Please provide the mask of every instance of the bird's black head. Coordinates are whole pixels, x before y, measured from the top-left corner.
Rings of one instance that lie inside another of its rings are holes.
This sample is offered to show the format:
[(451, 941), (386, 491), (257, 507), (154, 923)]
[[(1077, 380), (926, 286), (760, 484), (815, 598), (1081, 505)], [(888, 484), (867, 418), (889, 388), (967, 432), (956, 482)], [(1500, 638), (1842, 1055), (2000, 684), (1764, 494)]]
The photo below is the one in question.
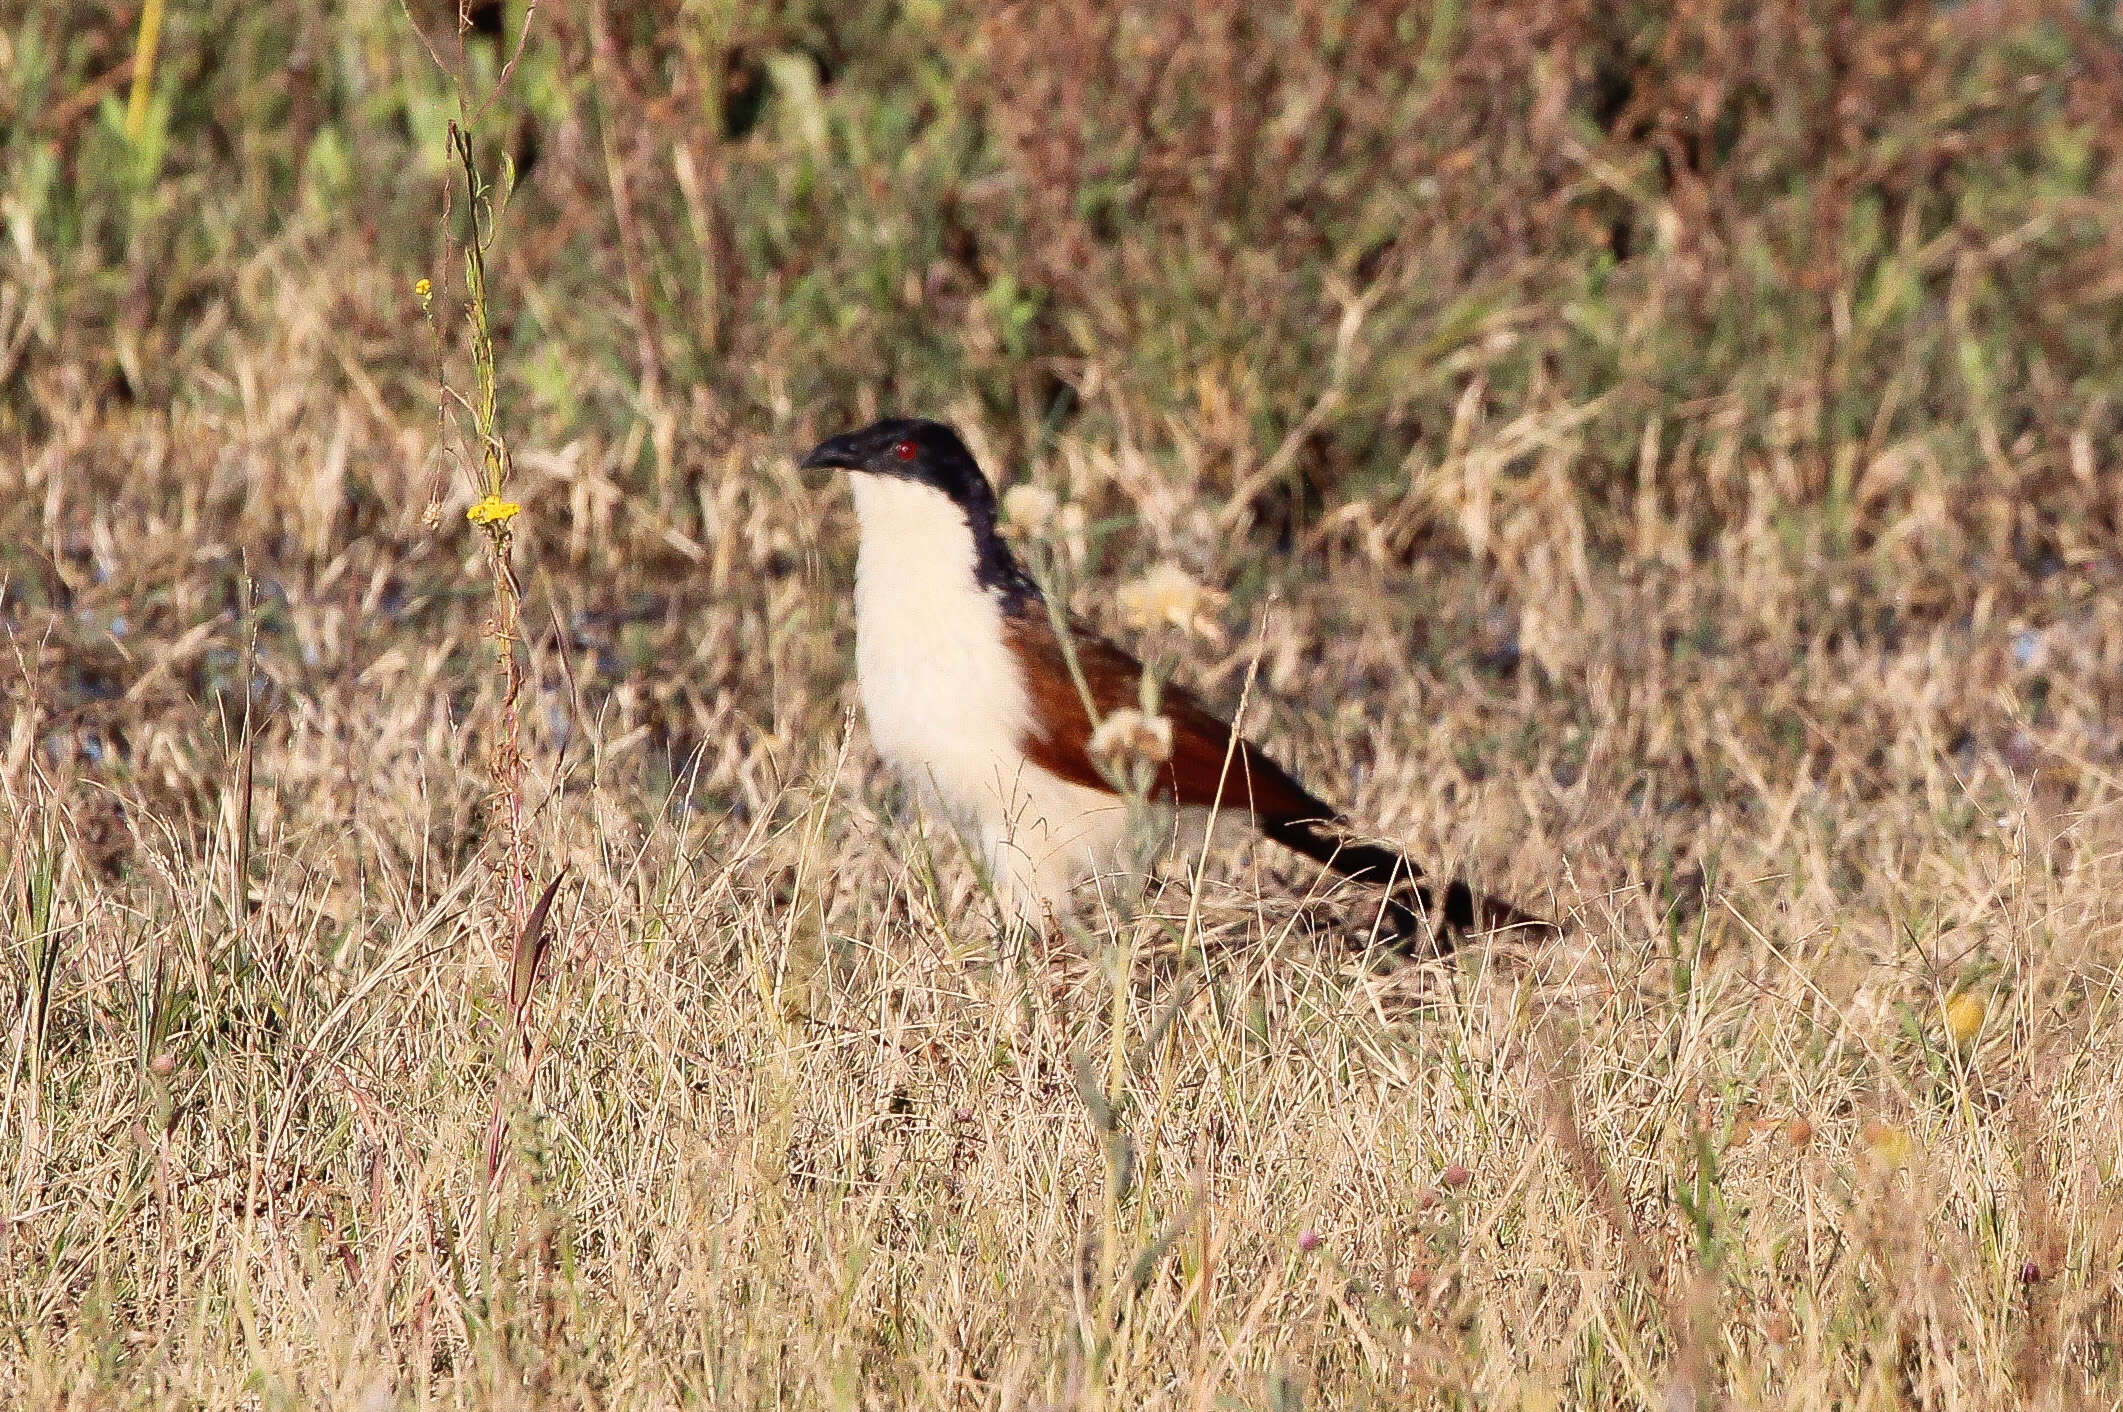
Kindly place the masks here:
[(975, 525), (994, 518), (995, 499), (991, 485), (969, 450), (951, 427), (933, 420), (883, 419), (854, 432), (828, 438), (812, 450), (801, 463), (804, 468), (827, 467), (903, 478), (931, 486), (965, 508)]
[(960, 507), (975, 541), (976, 576), (983, 586), (999, 592), (1013, 605), (1037, 600), (1038, 590), (1003, 541), (997, 527), (997, 502), (991, 483), (957, 433), (949, 426), (932, 420), (892, 418), (822, 441), (800, 462), (803, 468), (837, 468), (860, 474), (895, 477), (932, 488)]

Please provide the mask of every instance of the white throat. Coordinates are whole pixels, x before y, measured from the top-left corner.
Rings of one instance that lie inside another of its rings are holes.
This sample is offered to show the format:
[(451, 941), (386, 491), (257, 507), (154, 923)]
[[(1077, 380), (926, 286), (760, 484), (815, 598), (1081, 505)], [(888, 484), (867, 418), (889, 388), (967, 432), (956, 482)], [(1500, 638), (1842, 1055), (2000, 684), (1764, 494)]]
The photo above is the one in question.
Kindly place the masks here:
[[(975, 541), (964, 511), (941, 491), (919, 482), (881, 474), (856, 472), (849, 477), (860, 528), (857, 592), (858, 625), (903, 611), (894, 601), (969, 612), (977, 601), (993, 609), (991, 597), (979, 587), (975, 574), (977, 561)], [(1000, 640), (1000, 618), (988, 634)]]

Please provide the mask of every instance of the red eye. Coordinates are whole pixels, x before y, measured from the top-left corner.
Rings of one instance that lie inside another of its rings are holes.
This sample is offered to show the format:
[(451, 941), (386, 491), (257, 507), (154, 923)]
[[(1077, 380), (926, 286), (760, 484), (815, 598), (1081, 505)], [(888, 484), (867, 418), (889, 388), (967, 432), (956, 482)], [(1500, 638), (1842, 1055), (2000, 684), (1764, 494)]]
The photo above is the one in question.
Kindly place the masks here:
[(912, 461), (918, 456), (918, 449), (915, 443), (910, 440), (901, 440), (893, 447), (893, 453), (896, 458), (902, 461)]

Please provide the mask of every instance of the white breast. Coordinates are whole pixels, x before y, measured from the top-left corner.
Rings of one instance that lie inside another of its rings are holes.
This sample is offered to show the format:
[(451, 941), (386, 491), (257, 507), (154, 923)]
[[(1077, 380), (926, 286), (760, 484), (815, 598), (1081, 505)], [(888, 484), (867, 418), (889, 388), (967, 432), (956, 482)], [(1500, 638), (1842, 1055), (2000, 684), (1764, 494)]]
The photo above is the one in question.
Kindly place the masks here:
[(858, 472), (851, 476), (861, 533), (856, 590), (858, 684), (878, 752), (926, 798), (973, 832), (993, 878), (1022, 912), (1064, 907), (1068, 886), (1093, 869), (1115, 867), (1126, 824), (1125, 806), (1115, 797), (1074, 785), (1030, 763), (1019, 746), (1029, 718), (1027, 696), (1016, 661), (1004, 643), (1001, 600), (976, 582), (974, 540), (961, 509), (939, 491), (913, 481)]

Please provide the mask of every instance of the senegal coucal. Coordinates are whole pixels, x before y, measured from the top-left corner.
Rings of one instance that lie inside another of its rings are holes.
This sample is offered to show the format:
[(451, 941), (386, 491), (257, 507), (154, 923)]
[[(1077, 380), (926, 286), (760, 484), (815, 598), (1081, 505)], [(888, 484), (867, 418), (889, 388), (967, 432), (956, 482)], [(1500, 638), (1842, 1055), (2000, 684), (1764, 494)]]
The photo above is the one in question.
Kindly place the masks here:
[[(1066, 909), (1068, 889), (1089, 875), (1122, 867), (1128, 805), (1092, 754), (1096, 721), (1141, 702), (1141, 665), (1125, 651), (1072, 624), (1065, 645), (1044, 597), (999, 535), (994, 489), (954, 430), (934, 421), (890, 419), (821, 442), (801, 464), (849, 471), (860, 529), (856, 600), (858, 686), (877, 749), (919, 793), (973, 833), (999, 891), (1025, 916)], [(1440, 951), (1461, 933), (1512, 927), (1551, 931), (1553, 925), (1454, 879), (1436, 892), (1404, 854), (1354, 835), (1341, 815), (1184, 690), (1167, 684), (1159, 708), (1170, 724), (1170, 756), (1157, 765), (1153, 796), (1177, 807), (1249, 817), (1267, 837), (1352, 879), (1382, 887), (1387, 920), (1401, 945)]]

